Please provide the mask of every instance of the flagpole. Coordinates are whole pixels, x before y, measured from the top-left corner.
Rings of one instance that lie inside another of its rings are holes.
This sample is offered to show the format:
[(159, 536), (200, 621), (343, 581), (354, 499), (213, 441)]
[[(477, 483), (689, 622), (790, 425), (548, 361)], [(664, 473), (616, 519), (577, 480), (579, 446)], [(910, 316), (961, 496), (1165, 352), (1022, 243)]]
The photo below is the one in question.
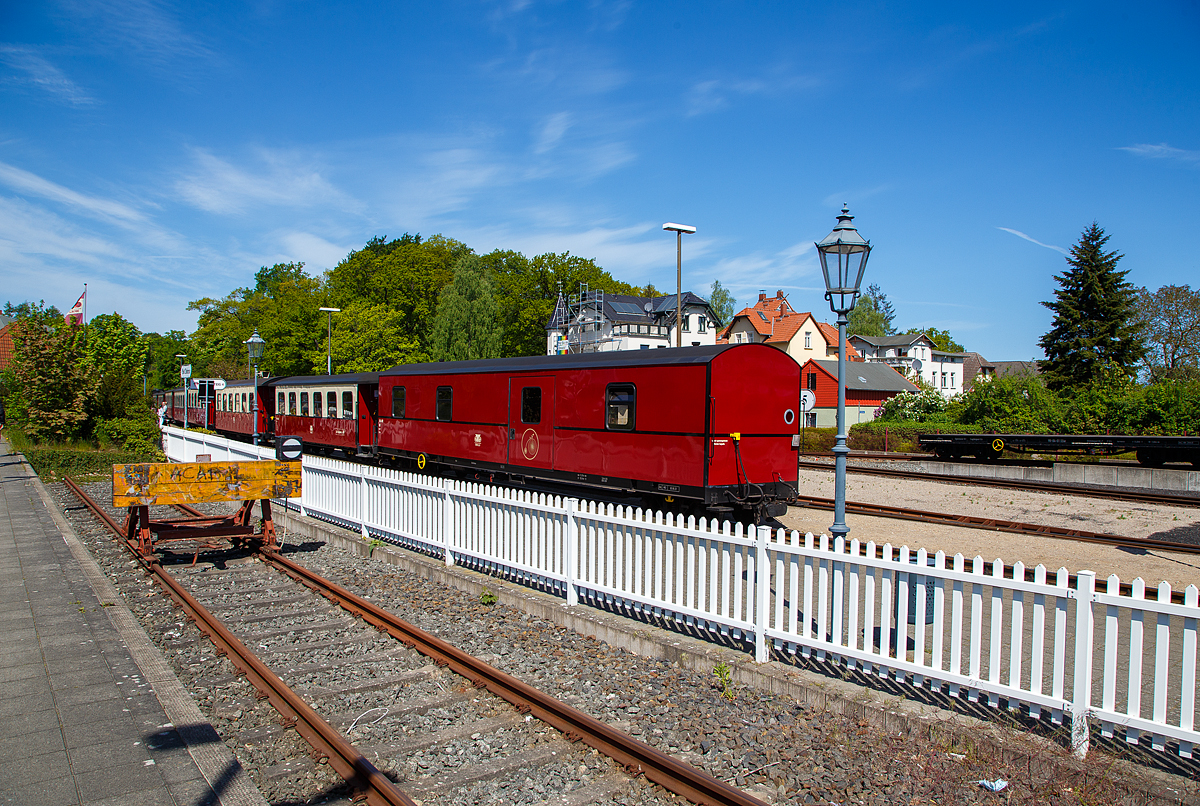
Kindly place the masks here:
[(87, 318), (86, 314), (87, 300), (86, 296), (87, 288), (87, 284), (85, 281), (84, 286), (83, 301), (84, 299), (83, 321), (85, 332), (86, 337)]

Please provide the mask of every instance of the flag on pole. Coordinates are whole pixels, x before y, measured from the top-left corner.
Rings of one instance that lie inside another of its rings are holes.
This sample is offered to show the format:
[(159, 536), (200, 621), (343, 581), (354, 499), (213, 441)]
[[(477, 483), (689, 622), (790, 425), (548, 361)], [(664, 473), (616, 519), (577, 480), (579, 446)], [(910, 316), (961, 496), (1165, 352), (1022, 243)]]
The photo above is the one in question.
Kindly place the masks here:
[(82, 324), (84, 319), (84, 307), (86, 295), (86, 289), (75, 304), (64, 317), (68, 323)]

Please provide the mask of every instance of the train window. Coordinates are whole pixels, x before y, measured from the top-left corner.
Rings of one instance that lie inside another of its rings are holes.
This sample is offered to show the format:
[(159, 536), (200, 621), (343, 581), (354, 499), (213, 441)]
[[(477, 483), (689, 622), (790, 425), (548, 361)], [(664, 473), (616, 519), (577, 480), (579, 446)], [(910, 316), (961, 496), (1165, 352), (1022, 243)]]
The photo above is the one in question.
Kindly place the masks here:
[(295, 392), (288, 392), (288, 413), (291, 415), (297, 415), (297, 403), (296, 398), (297, 396)]
[(277, 398), (277, 406), (276, 411), (278, 414), (282, 414), (286, 413), (285, 402), (285, 393), (279, 390)]
[(241, 396), (241, 412), (249, 412), (248, 401), (248, 393), (243, 393)]
[(320, 418), (324, 417), (323, 392), (317, 391), (312, 393), (312, 416)]
[(337, 396), (335, 392), (329, 391), (326, 396), (327, 402), (327, 415), (329, 419), (337, 419)]
[(343, 419), (354, 419), (354, 397), (352, 391), (342, 391), (342, 415)]
[(402, 386), (395, 386), (392, 391), (392, 416), (395, 418), (405, 418), (406, 393), (406, 388)]
[(310, 397), (308, 392), (303, 391), (299, 393), (300, 409), (300, 416), (309, 416), (309, 401)]
[(542, 400), (542, 389), (539, 387), (526, 387), (522, 389), (521, 408), (521, 422), (526, 423), (540, 423), (541, 418)]
[(436, 392), (436, 419), (440, 421), (452, 421), (452, 387), (448, 386), (438, 386)]
[(606, 389), (607, 402), (606, 411), (606, 428), (610, 430), (622, 430), (633, 431), (635, 426), (636, 394), (635, 386), (631, 384), (610, 384)]

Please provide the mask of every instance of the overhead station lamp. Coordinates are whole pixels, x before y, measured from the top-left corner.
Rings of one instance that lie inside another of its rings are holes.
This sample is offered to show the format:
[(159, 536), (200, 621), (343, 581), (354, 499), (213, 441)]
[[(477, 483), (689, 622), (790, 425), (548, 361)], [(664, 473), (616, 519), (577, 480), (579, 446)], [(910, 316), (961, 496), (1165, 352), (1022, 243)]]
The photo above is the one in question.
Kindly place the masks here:
[(244, 342), (247, 347), (249, 360), (252, 365), (252, 379), (254, 383), (254, 387), (251, 410), (253, 423), (253, 432), (252, 443), (257, 446), (259, 441), (258, 424), (258, 363), (264, 352), (266, 342), (255, 329), (251, 337)]
[(676, 323), (677, 347), (682, 346), (682, 316), (681, 293), (681, 247), (682, 233), (693, 234), (698, 230), (693, 226), (668, 222), (663, 224), (663, 231), (675, 231), (677, 235), (677, 318)]
[(332, 375), (331, 366), (331, 321), (332, 313), (337, 312), (341, 312), (341, 308), (331, 307), (320, 307), (318, 310), (322, 312), (327, 312), (327, 324), (328, 328), (327, 345), (327, 375)]
[(849, 450), (846, 442), (845, 411), (846, 387), (845, 382), (848, 314), (854, 307), (860, 292), (862, 279), (872, 246), (862, 237), (851, 223), (854, 217), (849, 214), (848, 207), (844, 205), (837, 218), (838, 222), (829, 235), (815, 244), (819, 257), (826, 287), (825, 297), (836, 315), (839, 335), (837, 433), (832, 451), (835, 456), (835, 519), (829, 530), (832, 537), (845, 537), (849, 530), (845, 522), (845, 495), (846, 463)]

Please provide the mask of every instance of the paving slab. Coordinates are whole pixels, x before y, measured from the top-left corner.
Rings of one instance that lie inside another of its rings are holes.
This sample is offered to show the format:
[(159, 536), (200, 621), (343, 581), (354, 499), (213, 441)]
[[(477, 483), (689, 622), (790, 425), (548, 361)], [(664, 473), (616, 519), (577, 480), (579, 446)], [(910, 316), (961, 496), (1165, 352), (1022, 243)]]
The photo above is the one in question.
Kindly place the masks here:
[[(266, 802), (212, 729), (57, 509), (25, 460), (0, 439), (0, 645), (6, 648), (0, 655), (0, 804), (73, 804), (77, 806), (211, 804), (226, 806), (265, 806)], [(175, 742), (162, 742), (163, 729), (177, 737)]]

